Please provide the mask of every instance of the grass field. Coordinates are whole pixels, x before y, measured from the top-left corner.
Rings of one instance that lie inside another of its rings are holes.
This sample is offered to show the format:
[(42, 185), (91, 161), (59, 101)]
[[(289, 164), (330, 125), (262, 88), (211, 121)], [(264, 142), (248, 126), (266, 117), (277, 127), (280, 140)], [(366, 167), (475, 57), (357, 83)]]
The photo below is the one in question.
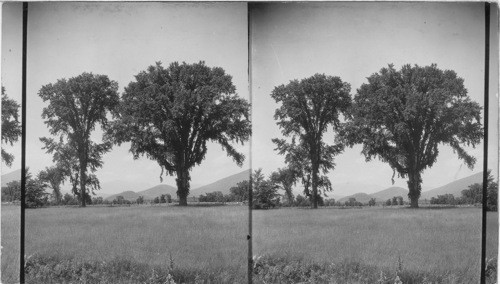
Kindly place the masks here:
[(1, 256), (1, 283), (19, 283), (19, 269), (20, 247), (20, 213), (21, 207), (17, 205), (2, 204), (1, 209), (1, 243), (2, 247)]
[(244, 206), (191, 207), (186, 208), (175, 206), (133, 206), (127, 207), (48, 208), (31, 210), (26, 210), (26, 236), (25, 249), (27, 255), (36, 254), (63, 260), (69, 258), (90, 262), (99, 261), (125, 260), (151, 267), (166, 267), (173, 266), (192, 273), (211, 273), (215, 271), (219, 274), (230, 274), (228, 278), (231, 283), (246, 283), (247, 267), (247, 247), (248, 209)]
[[(481, 247), (481, 209), (477, 208), (422, 209), (416, 210), (404, 208), (394, 209), (380, 208), (346, 209), (322, 209), (318, 210), (300, 209), (286, 209), (262, 211), (254, 211), (253, 222), (254, 255), (271, 256), (276, 259), (301, 260), (305, 262), (323, 264), (350, 261), (374, 268), (374, 271), (395, 271), (400, 264), (404, 270), (414, 273), (434, 275), (453, 273), (457, 277), (459, 283), (477, 283), (479, 279)], [(498, 219), (498, 214), (493, 213), (489, 221), (491, 232), (489, 239), (490, 247), (496, 247), (493, 241), (499, 237), (494, 224)], [(489, 256), (494, 256), (496, 248), (488, 250)]]
[[(477, 283), (479, 278), (481, 243), (481, 208), (419, 209), (415, 210), (403, 208), (323, 209), (316, 210), (291, 208), (284, 208), (276, 210), (257, 210), (253, 212), (253, 254), (292, 262), (297, 260), (321, 265), (330, 264), (357, 263), (353, 266), (339, 269), (350, 274), (361, 273), (357, 266), (367, 267), (366, 273), (378, 274), (382, 271), (394, 272), (399, 267), (413, 275), (453, 275), (442, 283)], [(74, 259), (84, 262), (104, 261), (116, 263), (105, 267), (126, 266), (128, 271), (130, 266), (119, 261), (124, 260), (147, 267), (181, 267), (186, 275), (198, 273), (225, 275), (226, 283), (246, 283), (247, 229), (247, 208), (243, 206), (191, 207), (185, 208), (174, 206), (125, 207), (47, 208), (26, 211), (26, 255), (41, 255), (56, 262)], [(496, 257), (498, 249), (498, 213), (488, 213), (487, 257)], [(4, 210), (13, 214), (17, 213), (13, 207), (2, 208), (2, 227), (4, 231)], [(364, 281), (341, 281), (337, 283), (371, 283), (373, 277)], [(44, 265), (48, 272), (58, 268), (55, 266)], [(9, 253), (6, 257), (17, 258), (17, 254)], [(294, 264), (297, 271), (305, 265)], [(15, 270), (8, 266), (4, 272)], [(167, 283), (163, 280), (149, 283)], [(10, 275), (17, 277), (17, 272)]]
[(488, 212), (487, 215), (487, 235), (486, 250), (486, 254), (487, 258), (498, 258), (499, 229), (499, 227), (498, 212)]

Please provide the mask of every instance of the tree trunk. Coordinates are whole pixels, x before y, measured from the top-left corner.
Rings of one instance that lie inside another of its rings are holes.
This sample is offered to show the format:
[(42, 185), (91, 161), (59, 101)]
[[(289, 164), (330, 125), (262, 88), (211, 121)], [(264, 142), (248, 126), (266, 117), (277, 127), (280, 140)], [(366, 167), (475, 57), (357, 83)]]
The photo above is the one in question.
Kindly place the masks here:
[(317, 162), (318, 161), (313, 161), (312, 164), (312, 200), (313, 198), (312, 207), (313, 209), (317, 209), (318, 207), (318, 188), (317, 190), (318, 184), (318, 176), (319, 166)]
[(60, 193), (60, 188), (57, 186), (52, 188), (54, 188), (54, 193), (57, 204), (60, 204), (62, 199), (61, 192)]
[(80, 177), (81, 203), (81, 207), (86, 207), (86, 182), (87, 174), (86, 176), (88, 153), (88, 142), (84, 137), (80, 143), (78, 143), (77, 151), (79, 156), (80, 172)]
[(420, 172), (416, 171), (411, 171), (408, 175), (409, 179), (408, 183), (409, 193), (408, 195), (410, 200), (410, 207), (413, 208), (418, 208), (418, 201), (420, 197), (421, 191), (421, 183), (422, 181)]
[(59, 204), (60, 204), (61, 200), (61, 195), (59, 185), (58, 183), (54, 181), (50, 181), (51, 186), (53, 190), (53, 194), (55, 198), (56, 203)]
[(189, 195), (190, 185), (189, 183), (190, 179), (189, 171), (187, 170), (178, 170), (177, 173), (177, 177), (176, 181), (178, 190), (177, 189), (177, 194), (179, 198), (179, 205), (182, 206), (187, 206), (187, 196)]
[(288, 204), (291, 206), (293, 206), (293, 195), (292, 191), (291, 186), (290, 187), (286, 187), (285, 189), (288, 201)]
[(80, 177), (81, 199), (81, 205), (82, 207), (86, 207), (86, 166), (84, 162), (80, 162)]

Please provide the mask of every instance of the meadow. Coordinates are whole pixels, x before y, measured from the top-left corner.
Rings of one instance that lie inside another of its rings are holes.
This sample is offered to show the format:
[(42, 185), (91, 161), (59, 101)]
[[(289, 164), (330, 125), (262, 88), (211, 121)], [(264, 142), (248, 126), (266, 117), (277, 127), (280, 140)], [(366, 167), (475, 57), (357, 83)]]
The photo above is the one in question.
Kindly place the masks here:
[(21, 208), (19, 205), (3, 204), (1, 206), (1, 243), (2, 247), (1, 256), (1, 283), (19, 283), (19, 270), (20, 248), (20, 214)]
[[(254, 211), (253, 220), (254, 257), (261, 260), (255, 276), (263, 282), (290, 281), (292, 276), (286, 274), (285, 270), (296, 271), (305, 266), (317, 266), (315, 273), (327, 275), (329, 270), (341, 270), (353, 274), (361, 274), (356, 278), (344, 278), (350, 283), (372, 283), (378, 279), (381, 272), (394, 278), (397, 270), (406, 275), (404, 282), (422, 283), (423, 279), (434, 279), (443, 283), (478, 283), (480, 272), (481, 238), (481, 208), (451, 208), (433, 209), (385, 208), (379, 207), (358, 209), (332, 209), (328, 208), (316, 210), (302, 209), (286, 209), (263, 211)], [(488, 257), (496, 257), (498, 233), (498, 213), (490, 213), (488, 243)], [(337, 267), (325, 267), (334, 263)], [(288, 267), (286, 263), (296, 263)], [(264, 266), (275, 266), (270, 269)], [(338, 267), (339, 263), (346, 267)]]
[[(481, 208), (423, 208), (416, 210), (405, 208), (365, 208), (354, 209), (323, 208), (318, 210), (291, 208), (253, 211), (254, 283), (290, 283), (300, 273), (307, 283), (393, 283), (397, 271), (405, 283), (428, 283), (426, 279), (447, 283), (477, 283), (479, 278), (481, 245)], [(28, 283), (51, 282), (47, 279), (57, 279), (51, 283), (65, 282), (108, 283), (170, 283), (168, 274), (178, 283), (240, 283), (246, 283), (247, 230), (248, 210), (245, 206), (180, 207), (176, 206), (133, 206), (129, 207), (66, 207), (26, 210), (26, 253), (30, 267), (37, 266), (27, 276)], [(487, 258), (497, 257), (498, 245), (498, 213), (489, 212), (488, 217)], [(388, 281), (380, 281), (381, 271)], [(16, 213), (12, 208), (6, 207), (12, 214)], [(70, 269), (74, 275), (65, 274)]]
[[(181, 207), (175, 206), (153, 206), (69, 208), (67, 207), (26, 210), (26, 239), (25, 246), (26, 254), (36, 258), (51, 270), (57, 269), (55, 262), (63, 262), (72, 267), (73, 263), (86, 263), (98, 270), (97, 262), (108, 267), (127, 266), (116, 273), (126, 273), (130, 266), (134, 266), (139, 274), (147, 274), (142, 278), (136, 278), (137, 282), (143, 282), (147, 277), (151, 278), (156, 273), (166, 269), (176, 278), (188, 282), (194, 281), (195, 277), (210, 279), (215, 282), (238, 283), (246, 283), (247, 269), (247, 248), (248, 208), (244, 206)], [(49, 279), (44, 275), (27, 275), (28, 282), (35, 283)], [(123, 281), (127, 276), (120, 280), (113, 275), (117, 284)], [(150, 281), (165, 283), (164, 279), (160, 281)]]

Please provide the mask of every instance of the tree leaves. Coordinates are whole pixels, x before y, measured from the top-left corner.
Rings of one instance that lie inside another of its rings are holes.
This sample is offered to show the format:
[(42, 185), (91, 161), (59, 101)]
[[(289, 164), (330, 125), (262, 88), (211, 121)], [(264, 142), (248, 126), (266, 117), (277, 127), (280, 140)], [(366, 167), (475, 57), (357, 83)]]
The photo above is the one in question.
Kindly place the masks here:
[(45, 170), (40, 171), (38, 175), (38, 180), (44, 183), (48, 183), (53, 190), (53, 195), (58, 204), (61, 201), (62, 197), (60, 190), (60, 185), (64, 182), (65, 178), (65, 171), (58, 167), (53, 167), (55, 166), (51, 167), (46, 167)]
[[(109, 140), (99, 144), (90, 140), (90, 135), (98, 124), (105, 132), (108, 128), (108, 114), (117, 115), (115, 108), (119, 104), (118, 83), (110, 80), (106, 75), (95, 75), (91, 73), (82, 73), (81, 75), (68, 79), (60, 79), (56, 83), (43, 85), (38, 94), (49, 105), (43, 109), (42, 116), (52, 135), (59, 136), (59, 143), (51, 138), (40, 138), (48, 152), (54, 154), (54, 160), (61, 168), (65, 169), (65, 175), (70, 177), (75, 194), (83, 194), (87, 197), (81, 201), (91, 199), (85, 191), (85, 185), (89, 184), (92, 190), (100, 188), (96, 175), (86, 175), (87, 169), (93, 172), (102, 165), (101, 156), (111, 149), (112, 144)], [(75, 188), (82, 179), (86, 182), (81, 185), (81, 193)]]
[(291, 81), (286, 85), (281, 85), (275, 88), (271, 94), (277, 103), (281, 103), (281, 105), (276, 111), (274, 117), (284, 136), (297, 135), (304, 135), (306, 139), (320, 140), (322, 134), (327, 130), (327, 126), (332, 123), (335, 128), (340, 124), (339, 115), (347, 110), (351, 103), (350, 93), (350, 85), (341, 81), (340, 77), (327, 76), (323, 74), (315, 74), (314, 76), (300, 80), (302, 81), (295, 80)]
[(363, 144), (362, 152), (368, 161), (375, 157), (389, 164), (400, 176), (405, 177), (411, 173), (419, 173), (436, 162), (438, 154), (438, 145), (442, 144), (451, 146), (460, 158), (472, 169), (476, 159), (465, 152), (462, 145), (475, 146), (480, 143), (483, 136), (483, 130), (481, 124), (481, 107), (477, 103), (470, 100), (461, 78), (452, 70), (441, 71), (434, 63), (425, 67), (405, 65), (398, 71), (391, 65), (368, 77), (368, 83), (363, 84), (357, 91), (350, 114), (351, 119), (344, 124), (344, 128), (341, 132), (341, 141), (351, 146), (355, 144)]
[[(5, 89), (2, 85), (1, 94), (2, 92), (2, 124), (1, 137), (2, 143), (7, 143), (11, 145), (18, 140), (21, 135), (21, 126), (19, 122), (19, 105), (15, 100), (9, 99), (5, 93)], [(7, 152), (2, 148), (1, 151), (1, 156), (6, 165), (10, 167), (14, 159), (13, 155)]]
[(70, 134), (70, 136), (76, 136), (72, 139), (86, 139), (99, 123), (104, 129), (108, 123), (107, 115), (108, 111), (114, 113), (114, 109), (119, 101), (119, 97), (117, 93), (118, 85), (116, 81), (110, 81), (106, 75), (95, 75), (91, 73), (84, 73), (78, 76), (68, 79), (60, 79), (54, 84), (47, 84), (40, 89), (39, 94), (44, 102), (48, 101), (49, 105), (43, 109), (42, 117), (53, 135), (64, 134)]
[(274, 117), (284, 136), (291, 137), (291, 144), (283, 139), (273, 139), (280, 154), (285, 155), (285, 161), (294, 172), (301, 178), (307, 195), (309, 196), (309, 184), (313, 187), (313, 206), (317, 208), (316, 197), (317, 186), (321, 185), (325, 190), (331, 190), (331, 185), (327, 177), (318, 177), (319, 168), (326, 174), (329, 170), (334, 168), (333, 158), (344, 150), (343, 142), (328, 146), (323, 140), (323, 135), (331, 124), (334, 131), (339, 131), (341, 115), (348, 115), (348, 110), (351, 104), (350, 85), (344, 82), (338, 77), (327, 76), (323, 74), (315, 74), (314, 76), (300, 80), (294, 80), (285, 85), (276, 86), (271, 95), (280, 106), (276, 111)]
[[(420, 171), (433, 165), (436, 159), (437, 144), (447, 144), (453, 147), (461, 158), (471, 167), (475, 161), (460, 148), (459, 144), (477, 145), (482, 137), (482, 130), (480, 122), (480, 106), (466, 96), (467, 92), (463, 85), (463, 79), (457, 77), (455, 72), (449, 70), (441, 71), (434, 65), (424, 67), (405, 65), (400, 71), (396, 71), (390, 64), (388, 68), (382, 68), (380, 72), (372, 75), (368, 79), (369, 83), (362, 85), (354, 99), (354, 104), (352, 114), (354, 119), (346, 124), (350, 141), (360, 143), (364, 146), (363, 152), (368, 159), (374, 156), (378, 156), (387, 161), (404, 176), (407, 172), (407, 168), (411, 166)], [(408, 165), (415, 158), (414, 165)]]
[(149, 67), (135, 76), (135, 80), (126, 87), (122, 97), (122, 103), (119, 108), (119, 118), (116, 122), (112, 123), (113, 127), (107, 136), (116, 143), (131, 142), (130, 150), (136, 158), (144, 155), (153, 160), (157, 161), (161, 168), (166, 170), (169, 175), (189, 170), (203, 161), (206, 155), (208, 142), (218, 143), (227, 154), (240, 166), (243, 162), (245, 157), (235, 149), (232, 143), (243, 143), (249, 139), (251, 131), (249, 116), (250, 103), (236, 95), (231, 76), (219, 67), (207, 67), (204, 62), (190, 64), (173, 62), (167, 69), (158, 62), (154, 65)]

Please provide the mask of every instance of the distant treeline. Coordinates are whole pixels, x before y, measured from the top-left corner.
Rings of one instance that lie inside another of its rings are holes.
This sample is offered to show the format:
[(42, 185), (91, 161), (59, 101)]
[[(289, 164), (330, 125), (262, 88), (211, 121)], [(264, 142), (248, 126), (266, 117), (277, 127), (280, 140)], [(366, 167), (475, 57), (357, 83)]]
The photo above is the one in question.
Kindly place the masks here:
[(247, 202), (249, 195), (249, 184), (248, 179), (240, 182), (235, 186), (230, 188), (229, 194), (224, 194), (220, 191), (211, 192), (200, 195), (198, 201), (201, 202), (215, 202), (219, 203), (232, 202)]
[[(265, 179), (260, 169), (253, 172), (253, 197), (252, 208), (257, 209), (264, 209), (280, 207), (310, 207), (312, 203), (312, 195), (300, 195), (294, 196), (290, 191), (280, 195), (278, 191), (284, 188), (279, 185), (278, 179), (274, 178)], [(25, 203), (27, 208), (66, 205), (77, 205), (81, 203), (79, 195), (67, 193), (60, 197), (55, 193), (50, 194), (45, 191), (49, 185), (39, 178), (35, 178), (28, 174), (26, 181), (26, 196)], [(430, 199), (428, 203), (439, 205), (482, 205), (482, 184), (475, 183), (462, 190), (460, 198), (450, 194), (439, 195)], [(216, 203), (237, 202), (249, 202), (249, 182), (245, 180), (230, 188), (229, 194), (224, 194), (220, 191), (206, 193), (191, 201)], [(367, 202), (363, 203), (352, 197), (343, 202), (321, 195), (317, 197), (319, 206), (356, 207), (381, 205), (388, 206), (396, 206), (409, 205), (401, 196), (395, 196), (385, 201), (372, 198)], [(120, 205), (143, 204), (165, 204), (174, 202), (170, 194), (163, 194), (151, 200), (145, 200), (143, 196), (139, 196), (136, 200), (127, 200), (122, 196), (118, 196), (113, 200), (107, 200), (100, 197), (92, 197), (87, 199), (87, 204), (98, 205)], [(21, 192), (21, 186), (20, 181), (11, 181), (2, 189), (1, 202), (20, 202)], [(498, 183), (494, 181), (492, 175), (489, 173), (487, 189), (488, 198), (487, 209), (491, 211), (497, 211), (498, 189)]]
[[(462, 205), (467, 204), (474, 205), (478, 205), (482, 204), (483, 194), (483, 185), (479, 183), (474, 183), (476, 184), (469, 185), (468, 189), (462, 190), (461, 192), (461, 196), (456, 198), (454, 195), (450, 194), (439, 195), (430, 199), (430, 204), (457, 205)], [(493, 181), (493, 180), (490, 174), (489, 176), (487, 188), (487, 209), (490, 211), (497, 211), (498, 193), (498, 183)]]
[[(260, 169), (254, 172), (252, 178), (253, 202), (252, 207), (255, 209), (264, 209), (280, 207), (307, 207), (311, 206), (313, 197), (306, 187), (304, 190), (305, 196), (301, 195), (294, 196), (289, 187), (284, 187), (282, 179), (276, 178), (276, 172), (270, 175), (268, 179), (265, 178)], [(461, 191), (461, 197), (456, 198), (451, 194), (439, 195), (430, 199), (430, 204), (455, 205), (482, 205), (482, 184), (476, 183), (469, 186), (468, 188)], [(358, 201), (353, 197), (343, 202), (337, 201), (333, 198), (325, 199), (326, 195), (323, 191), (323, 194), (317, 196), (317, 200), (318, 206), (356, 207), (367, 206), (373, 206), (380, 204), (387, 206), (401, 206), (410, 204), (404, 200), (402, 196), (395, 196), (386, 200), (377, 201), (374, 197), (365, 203)], [(488, 182), (487, 187), (488, 193), (488, 198), (487, 209), (491, 211), (497, 211), (498, 185), (494, 180), (492, 175), (488, 172)], [(285, 194), (280, 194), (278, 190), (283, 190)]]

